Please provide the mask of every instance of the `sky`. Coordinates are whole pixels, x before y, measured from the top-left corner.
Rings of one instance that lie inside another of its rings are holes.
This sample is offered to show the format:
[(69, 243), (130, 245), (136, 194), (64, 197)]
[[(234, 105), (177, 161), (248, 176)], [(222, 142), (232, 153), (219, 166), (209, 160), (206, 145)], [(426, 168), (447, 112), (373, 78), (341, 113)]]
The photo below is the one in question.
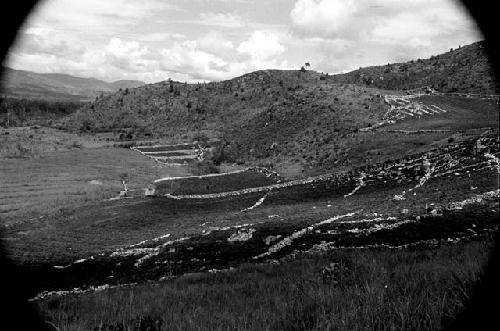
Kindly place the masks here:
[(263, 69), (298, 69), (308, 61), (311, 69), (321, 72), (336, 73), (349, 71), (360, 67), (406, 61), (419, 58), (425, 58), (483, 39), (475, 23), (460, 3), (454, 0), (143, 0), (45, 0), (40, 3), (21, 29), (4, 65), (15, 69), (46, 73), (63, 73), (84, 77), (92, 77), (108, 81), (135, 79), (150, 83), (171, 79), (184, 82), (216, 81), (228, 79), (250, 72)]

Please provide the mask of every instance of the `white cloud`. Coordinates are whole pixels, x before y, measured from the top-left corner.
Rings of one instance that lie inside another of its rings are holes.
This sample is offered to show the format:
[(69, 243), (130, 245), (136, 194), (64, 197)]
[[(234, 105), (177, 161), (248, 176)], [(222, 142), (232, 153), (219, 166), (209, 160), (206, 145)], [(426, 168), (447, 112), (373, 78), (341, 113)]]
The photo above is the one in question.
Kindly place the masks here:
[(480, 40), (481, 37), (473, 21), (460, 5), (455, 0), (380, 0), (364, 1), (342, 0), (297, 0), (290, 14), (294, 44), (302, 43), (312, 48), (312, 57), (320, 61), (317, 68), (332, 72), (350, 70), (361, 66), (382, 64), (397, 61), (405, 61), (419, 57), (425, 57), (445, 51), (450, 48)]
[(161, 60), (160, 69), (168, 72), (180, 74), (185, 74), (194, 79), (203, 79), (207, 80), (212, 79), (221, 79), (226, 78), (225, 75), (229, 69), (228, 63), (213, 54), (203, 51), (199, 49), (196, 41), (190, 40), (180, 42), (176, 42), (171, 48), (162, 49), (161, 54)]
[(228, 28), (241, 28), (244, 24), (242, 19), (239, 15), (228, 13), (201, 13), (197, 22), (199, 24), (209, 25), (214, 26)]
[(6, 64), (15, 68), (43, 72), (61, 72), (111, 81), (119, 79), (138, 79), (153, 82), (168, 78), (191, 81), (228, 79), (253, 70), (272, 68), (282, 69), (299, 68), (305, 62), (311, 62), (313, 69), (326, 72), (337, 72), (364, 66), (421, 58), (482, 39), (476, 26), (459, 5), (454, 0), (306, 0), (284, 1), (254, 0), (250, 1), (212, 0), (185, 1), (173, 0), (45, 0), (27, 22)]
[(155, 32), (146, 34), (140, 36), (140, 40), (144, 42), (157, 42), (166, 41), (170, 39), (177, 39), (177, 40), (181, 39), (185, 39), (186, 37), (184, 34), (180, 33), (159, 32), (158, 32)]
[(233, 42), (226, 38), (222, 33), (215, 31), (211, 31), (197, 39), (197, 45), (200, 49), (205, 51), (227, 59), (233, 58), (236, 54), (236, 50)]
[(237, 49), (239, 52), (244, 53), (250, 55), (252, 59), (261, 61), (264, 60), (268, 60), (281, 54), (285, 51), (285, 47), (280, 43), (277, 35), (271, 32), (259, 31), (255, 31), (248, 40), (245, 41), (240, 44)]
[(73, 0), (44, 0), (37, 8), (35, 14), (51, 24), (60, 24), (78, 27), (83, 26), (92, 28), (96, 24), (100, 26), (103, 24), (123, 23), (123, 24), (152, 15), (158, 11), (163, 10), (179, 9), (166, 1), (158, 0), (146, 0), (142, 1), (128, 0), (114, 0), (110, 1), (94, 0), (77, 1)]
[(325, 36), (338, 34), (348, 29), (355, 30), (353, 26), (349, 24), (353, 20), (358, 9), (358, 3), (353, 0), (297, 0), (290, 14), (291, 19), (296, 28), (305, 33), (316, 34)]
[(474, 23), (461, 8), (447, 1), (435, 1), (425, 0), (421, 6), (417, 6), (414, 2), (412, 10), (405, 11), (401, 11), (380, 21), (371, 32), (371, 40), (381, 43), (385, 43), (395, 45), (402, 44), (407, 46), (418, 47), (420, 46), (427, 47), (438, 44), (444, 39), (450, 38), (452, 40), (457, 37), (463, 37), (465, 31), (472, 31), (476, 30)]
[(141, 47), (139, 43), (134, 41), (123, 41), (119, 38), (113, 38), (106, 47), (105, 51), (112, 55), (119, 57), (130, 57), (132, 58), (137, 57), (141, 57), (147, 53), (147, 48)]
[(65, 38), (52, 29), (48, 28), (39, 28), (30, 28), (21, 33), (22, 43), (22, 51), (28, 54), (47, 54), (72, 57), (79, 57), (85, 50), (82, 44), (75, 42), (70, 42)]
[(240, 53), (245, 54), (250, 57), (250, 61), (247, 64), (247, 68), (251, 70), (268, 69), (283, 69), (288, 67), (288, 63), (282, 56), (286, 49), (280, 42), (277, 34), (258, 30), (253, 32), (253, 33), (248, 40), (241, 42), (237, 49)]

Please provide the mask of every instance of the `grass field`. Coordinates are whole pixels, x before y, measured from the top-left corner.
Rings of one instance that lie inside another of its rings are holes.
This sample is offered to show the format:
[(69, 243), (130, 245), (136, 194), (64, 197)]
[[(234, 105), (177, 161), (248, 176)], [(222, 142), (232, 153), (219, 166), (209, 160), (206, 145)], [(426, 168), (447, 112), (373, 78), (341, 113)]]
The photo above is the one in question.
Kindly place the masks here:
[(382, 249), (372, 250), (336, 250), (322, 255), (304, 256), (292, 261), (276, 265), (248, 265), (231, 272), (185, 276), (172, 281), (83, 295), (51, 298), (39, 303), (40, 311), (61, 330), (147, 330), (185, 330), (438, 330), (452, 319), (472, 293), (473, 286), (478, 279), (492, 247), (490, 240), (444, 245), (433, 249), (395, 250)]
[(14, 222), (33, 217), (56, 213), (59, 209), (79, 206), (83, 204), (117, 196), (119, 191), (123, 189), (121, 179), (125, 177), (131, 195), (142, 195), (147, 184), (160, 177), (173, 176), (183, 176), (189, 174), (185, 168), (161, 165), (146, 157), (129, 149), (106, 147), (100, 148), (75, 148), (67, 151), (47, 152), (42, 157), (25, 159), (13, 158), (0, 158), (0, 215), (3, 221)]

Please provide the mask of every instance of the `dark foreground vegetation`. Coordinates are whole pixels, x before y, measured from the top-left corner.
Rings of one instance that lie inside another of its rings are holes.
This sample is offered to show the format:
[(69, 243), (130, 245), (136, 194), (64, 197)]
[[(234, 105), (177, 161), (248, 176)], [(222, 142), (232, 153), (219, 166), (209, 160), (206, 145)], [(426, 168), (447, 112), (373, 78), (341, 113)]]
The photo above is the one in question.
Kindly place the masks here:
[(277, 264), (247, 265), (237, 270), (212, 274), (193, 274), (169, 281), (75, 296), (54, 297), (38, 303), (45, 317), (63, 330), (428, 330), (437, 330), (447, 325), (462, 308), (473, 292), (492, 247), (492, 240), (483, 240), (445, 245), (438, 248), (415, 248), (407, 250), (373, 249), (351, 249), (335, 250), (322, 255), (305, 255), (295, 260)]

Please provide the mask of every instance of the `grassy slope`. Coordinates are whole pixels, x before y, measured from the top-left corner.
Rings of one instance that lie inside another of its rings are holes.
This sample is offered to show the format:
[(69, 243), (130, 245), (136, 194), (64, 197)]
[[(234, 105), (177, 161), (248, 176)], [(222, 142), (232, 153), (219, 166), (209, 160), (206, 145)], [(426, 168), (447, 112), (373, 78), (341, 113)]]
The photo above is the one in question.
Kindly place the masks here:
[(242, 76), (228, 81), (204, 84), (184, 84), (166, 81), (120, 92), (113, 95), (100, 98), (69, 118), (63, 125), (74, 130), (85, 129), (97, 131), (121, 128), (132, 128), (135, 134), (171, 135), (177, 133), (205, 129), (215, 129), (220, 130), (222, 126), (247, 119), (258, 113), (275, 102), (285, 100), (291, 97), (294, 91), (311, 82), (319, 80), (319, 74), (311, 72), (303, 73), (296, 71), (275, 71), (260, 71)]
[[(327, 76), (311, 71), (306, 72), (270, 70), (258, 71), (225, 81), (205, 84), (183, 84), (178, 82), (166, 81), (120, 92), (101, 98), (86, 106), (64, 123), (65, 127), (77, 130), (82, 129), (97, 131), (113, 128), (132, 128), (136, 134), (170, 135), (180, 131), (180, 125), (185, 131), (207, 129), (218, 130), (227, 126), (235, 128), (263, 112), (284, 104), (301, 108), (307, 112), (313, 108), (306, 104), (297, 104), (296, 99), (308, 94), (314, 99), (323, 99), (323, 106), (338, 108), (342, 102), (337, 100), (329, 100), (340, 95), (349, 94), (345, 84), (354, 84), (365, 85), (366, 75), (374, 75), (378, 77), (388, 77), (370, 84), (374, 89), (397, 90), (428, 85), (426, 80), (446, 82), (434, 87), (439, 91), (449, 92), (449, 89), (440, 86), (461, 86), (453, 91), (489, 93), (496, 92), (496, 83), (493, 79), (488, 61), (480, 42), (425, 60), (387, 66), (371, 67), (339, 75)], [(375, 107), (368, 112), (373, 117), (377, 117), (378, 103), (368, 100), (377, 91), (357, 89), (357, 98), (365, 101), (362, 108), (354, 107), (349, 108), (352, 113), (362, 111), (357, 117), (362, 117), (364, 106)], [(325, 90), (332, 94), (332, 98), (325, 98)], [(394, 83), (388, 84), (394, 75)]]
[[(128, 176), (127, 181), (130, 189), (136, 191), (131, 193), (141, 195), (144, 187), (158, 177), (187, 175), (185, 168), (162, 166), (136, 152), (127, 149), (107, 147), (85, 149), (75, 148), (69, 151), (53, 152), (47, 152), (43, 157), (27, 159), (0, 159), (0, 214), (3, 220), (17, 221), (23, 218), (55, 213), (61, 209), (73, 207), (106, 198), (115, 197), (122, 188), (120, 176), (124, 174)], [(100, 181), (97, 185), (89, 183), (93, 180)]]
[[(163, 283), (68, 297), (51, 298), (39, 304), (41, 311), (62, 330), (88, 330), (100, 326), (102, 330), (114, 330), (121, 325), (139, 330), (139, 325), (150, 325), (151, 330), (159, 330), (158, 326), (171, 330), (322, 330), (331, 329), (354, 330), (391, 330), (395, 329), (416, 330), (437, 330), (457, 313), (472, 293), (472, 286), (478, 279), (491, 248), (489, 241), (444, 246), (438, 249), (396, 250), (337, 250), (324, 255), (307, 256), (279, 265), (249, 265), (233, 272), (187, 276)], [(323, 271), (331, 263), (339, 263), (341, 267), (335, 272), (326, 275)]]
[(426, 59), (420, 59), (404, 63), (396, 63), (383, 66), (375, 66), (363, 68), (344, 74), (330, 76), (329, 80), (341, 83), (352, 83), (393, 90), (412, 89), (428, 86), (442, 92), (458, 92), (488, 94), (498, 94), (498, 85), (494, 78), (484, 47), (484, 42), (478, 42)]
[[(348, 167), (378, 160), (363, 146), (367, 143), (364, 135), (357, 132), (360, 128), (376, 124), (389, 108), (383, 101), (383, 94), (398, 94), (401, 89), (433, 85), (436, 90), (446, 92), (450, 91), (492, 93), (496, 92), (496, 84), (492, 77), (487, 59), (480, 42), (426, 60), (376, 67), (371, 67), (341, 75), (328, 76), (313, 72), (268, 70), (255, 72), (226, 81), (203, 84), (185, 84), (167, 81), (132, 89), (101, 98), (84, 107), (61, 123), (62, 128), (74, 130), (86, 130), (95, 132), (119, 129), (132, 133), (135, 137), (154, 136), (169, 137), (173, 140), (185, 140), (196, 132), (203, 132), (212, 137), (223, 137), (224, 153), (226, 161), (262, 165), (272, 165), (290, 177), (317, 173), (340, 167)], [(484, 126), (497, 126), (498, 114), (493, 110), (490, 117), (484, 118), (476, 106), (485, 104), (477, 99), (465, 105), (444, 98), (427, 101), (455, 109), (467, 109), (462, 115), (415, 125), (430, 128), (471, 128), (470, 123), (474, 122)], [(406, 149), (393, 150), (393, 138), (382, 135), (378, 141), (383, 142), (377, 149), (383, 154), (392, 157), (400, 156)], [(368, 84), (366, 79), (369, 75), (383, 78)], [(421, 139), (427, 146), (435, 140), (430, 136)]]

